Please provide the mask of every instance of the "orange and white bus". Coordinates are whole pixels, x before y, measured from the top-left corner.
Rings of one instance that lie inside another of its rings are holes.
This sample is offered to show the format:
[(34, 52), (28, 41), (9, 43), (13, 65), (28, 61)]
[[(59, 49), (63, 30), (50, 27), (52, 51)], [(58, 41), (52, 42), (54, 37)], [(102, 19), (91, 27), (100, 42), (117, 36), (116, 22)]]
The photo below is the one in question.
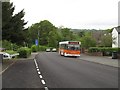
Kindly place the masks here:
[(64, 42), (59, 42), (59, 54), (63, 56), (77, 56), (75, 57), (80, 56), (80, 48), (81, 42), (77, 41), (62, 41)]

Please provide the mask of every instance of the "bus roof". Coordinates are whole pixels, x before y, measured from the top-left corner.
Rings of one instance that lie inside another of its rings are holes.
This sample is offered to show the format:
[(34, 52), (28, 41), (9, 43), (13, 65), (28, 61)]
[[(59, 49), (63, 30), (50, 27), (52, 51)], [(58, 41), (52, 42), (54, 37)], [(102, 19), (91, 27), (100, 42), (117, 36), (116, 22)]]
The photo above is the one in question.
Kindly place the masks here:
[(59, 42), (59, 44), (69, 44), (69, 42), (79, 42), (80, 45), (82, 43), (78, 41), (61, 41), (63, 42)]

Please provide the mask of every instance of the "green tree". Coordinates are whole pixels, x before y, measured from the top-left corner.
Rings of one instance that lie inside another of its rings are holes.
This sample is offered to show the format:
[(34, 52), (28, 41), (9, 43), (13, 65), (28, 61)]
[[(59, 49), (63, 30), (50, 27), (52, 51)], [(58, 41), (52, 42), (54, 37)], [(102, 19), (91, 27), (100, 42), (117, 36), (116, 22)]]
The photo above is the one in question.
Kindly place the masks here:
[(13, 13), (15, 8), (13, 5), (13, 3), (6, 2), (2, 2), (2, 26), (3, 28), (7, 27), (9, 23), (12, 18)]
[(27, 38), (27, 42), (28, 42), (30, 46), (34, 44), (35, 44), (35, 39), (38, 39), (39, 25), (40, 27), (39, 23), (36, 23), (32, 25), (28, 28)]
[(89, 32), (85, 33), (85, 36), (81, 38), (81, 41), (80, 39), (82, 47), (86, 48), (87, 50), (89, 47), (93, 47), (96, 46), (96, 41), (95, 40), (91, 35), (91, 33), (87, 33)]
[(45, 45), (46, 46), (50, 44), (50, 40), (53, 39), (53, 36), (56, 41), (57, 36), (56, 38), (57, 33), (56, 35), (57, 31), (57, 29), (52, 23), (47, 20), (44, 20), (38, 23), (33, 24), (29, 29), (29, 34), (28, 32), (29, 38), (29, 42), (33, 44), (35, 41), (36, 38), (37, 40), (39, 36), (39, 39), (40, 45)]
[(17, 15), (16, 13), (13, 17), (13, 13), (15, 8), (13, 5), (13, 3), (7, 2), (3, 2), (2, 5), (2, 23), (3, 21), (2, 28), (2, 36), (3, 40), (7, 40), (13, 42), (11, 43), (15, 43), (21, 45), (23, 44), (26, 38), (24, 34), (25, 32), (23, 31), (27, 29), (23, 28), (25, 27), (23, 26), (27, 24), (24, 20), (23, 18), (25, 14), (24, 11), (25, 10), (21, 10)]
[(111, 33), (107, 33), (109, 34), (104, 34), (101, 39), (101, 46), (108, 47), (112, 47), (112, 37)]
[(61, 31), (63, 39), (62, 37), (63, 42), (64, 41), (71, 40), (73, 39), (72, 33), (73, 34), (70, 30), (69, 28), (62, 28)]
[(48, 46), (51, 47), (57, 47), (57, 35), (55, 34), (58, 34), (54, 31), (50, 31), (49, 33), (48, 40)]
[(54, 30), (55, 28), (55, 27), (52, 23), (47, 20), (44, 20), (40, 22), (39, 32), (40, 34), (40, 44), (43, 45), (48, 45), (48, 38), (49, 32)]

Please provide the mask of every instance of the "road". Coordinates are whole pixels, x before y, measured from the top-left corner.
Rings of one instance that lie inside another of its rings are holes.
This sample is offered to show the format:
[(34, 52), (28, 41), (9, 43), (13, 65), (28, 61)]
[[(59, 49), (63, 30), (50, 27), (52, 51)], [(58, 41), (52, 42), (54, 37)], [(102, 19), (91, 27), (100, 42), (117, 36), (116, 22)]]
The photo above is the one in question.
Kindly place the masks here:
[(5, 88), (43, 88), (43, 86), (40, 80), (39, 81), (39, 77), (35, 68), (34, 60), (21, 60), (19, 61), (18, 61), (5, 71), (2, 76), (2, 87)]
[[(3, 87), (6, 88), (41, 88), (45, 87), (52, 88), (117, 88), (118, 86), (118, 69), (113, 67), (103, 65), (89, 62), (80, 60), (80, 58), (64, 57), (60, 56), (58, 53), (54, 52), (42, 52), (44, 53), (40, 53), (36, 56), (35, 60), (26, 60), (18, 61), (11, 67), (6, 71), (3, 74)], [(42, 77), (42, 79), (38, 76), (41, 75)], [(40, 82), (43, 80), (44, 80), (44, 82)], [(38, 73), (39, 72), (41, 73)]]

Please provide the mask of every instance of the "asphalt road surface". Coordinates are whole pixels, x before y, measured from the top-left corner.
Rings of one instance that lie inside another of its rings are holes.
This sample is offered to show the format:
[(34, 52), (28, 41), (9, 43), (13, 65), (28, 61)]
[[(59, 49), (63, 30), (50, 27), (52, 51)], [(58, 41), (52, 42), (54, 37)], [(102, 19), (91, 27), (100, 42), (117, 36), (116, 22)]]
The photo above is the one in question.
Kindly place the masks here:
[(43, 86), (40, 80), (36, 70), (35, 67), (34, 60), (22, 60), (18, 61), (5, 71), (2, 76), (2, 87), (5, 88), (43, 88)]
[(39, 66), (39, 68), (45, 81), (48, 88), (117, 88), (118, 86), (118, 69), (112, 67), (99, 64), (97, 64), (85, 61), (80, 60), (80, 58), (76, 58), (66, 57), (61, 56), (57, 53), (51, 52), (44, 52), (46, 53), (41, 53), (35, 57)]
[(34, 60), (24, 60), (18, 61), (14, 64), (8, 69), (4, 72), (2, 76), (3, 88), (46, 88), (44, 87), (51, 88), (118, 88), (118, 69), (113, 67), (103, 65), (89, 62), (80, 60), (80, 58), (64, 57), (55, 52), (42, 52), (37, 55)]

